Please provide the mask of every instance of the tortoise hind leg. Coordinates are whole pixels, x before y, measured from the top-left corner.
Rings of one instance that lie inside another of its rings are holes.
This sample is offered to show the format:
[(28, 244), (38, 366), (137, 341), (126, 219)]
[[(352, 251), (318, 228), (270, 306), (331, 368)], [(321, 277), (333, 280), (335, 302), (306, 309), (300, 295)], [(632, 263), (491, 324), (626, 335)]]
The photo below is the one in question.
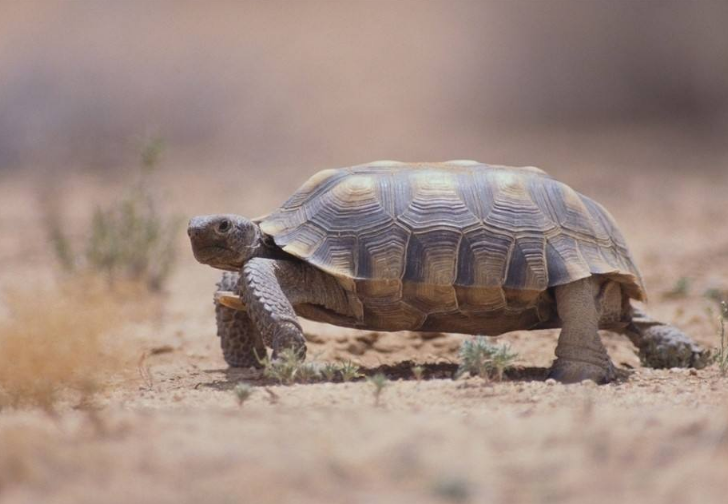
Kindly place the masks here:
[(632, 321), (623, 331), (639, 350), (640, 358), (645, 365), (654, 368), (692, 367), (700, 369), (706, 366), (709, 360), (709, 354), (698, 345), (687, 335), (673, 326), (656, 321), (637, 308), (632, 308)]
[(585, 380), (592, 380), (599, 384), (608, 383), (616, 378), (615, 369), (598, 334), (600, 315), (597, 305), (597, 298), (600, 289), (597, 282), (590, 277), (555, 288), (558, 315), (563, 323), (556, 350), (556, 358), (548, 376), (564, 383), (575, 383)]
[[(250, 317), (246, 312), (233, 309), (225, 306), (216, 299), (215, 308), (218, 334), (225, 361), (232, 367), (253, 367), (258, 368), (262, 367), (262, 362), (266, 357), (266, 348), (261, 335), (256, 329)], [(238, 291), (239, 274), (225, 272), (221, 280), (217, 285), (219, 291)]]

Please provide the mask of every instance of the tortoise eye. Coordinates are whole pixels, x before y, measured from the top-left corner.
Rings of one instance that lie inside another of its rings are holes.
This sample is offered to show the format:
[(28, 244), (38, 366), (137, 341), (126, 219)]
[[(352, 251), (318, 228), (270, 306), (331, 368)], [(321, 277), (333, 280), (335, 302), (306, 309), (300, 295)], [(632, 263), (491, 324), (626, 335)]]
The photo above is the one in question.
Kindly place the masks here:
[(231, 222), (227, 219), (223, 219), (218, 225), (217, 227), (217, 231), (221, 233), (225, 233), (229, 230), (231, 226)]

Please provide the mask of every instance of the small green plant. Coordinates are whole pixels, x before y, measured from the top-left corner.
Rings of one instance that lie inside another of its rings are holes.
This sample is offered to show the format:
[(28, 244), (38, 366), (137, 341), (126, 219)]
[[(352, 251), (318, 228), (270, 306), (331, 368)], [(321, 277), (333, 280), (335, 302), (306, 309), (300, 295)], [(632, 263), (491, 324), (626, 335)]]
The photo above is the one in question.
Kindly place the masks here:
[(720, 304), (723, 300), (726, 294), (719, 288), (712, 287), (707, 289), (704, 293), (704, 297)]
[(720, 370), (722, 376), (726, 376), (728, 373), (728, 342), (726, 339), (726, 334), (725, 321), (728, 316), (728, 303), (721, 301), (721, 307), (719, 319), (719, 334), (718, 332), (720, 346), (714, 352), (714, 358)]
[(467, 502), (470, 500), (472, 492), (471, 484), (466, 480), (456, 477), (448, 477), (440, 479), (436, 482), (432, 489), (433, 493), (442, 500), (450, 502), (459, 503)]
[(276, 359), (272, 360), (267, 357), (261, 361), (264, 367), (263, 373), (266, 378), (275, 379), (279, 384), (288, 385), (295, 383), (309, 383), (320, 379), (320, 374), (314, 363), (307, 363), (301, 360), (295, 349), (284, 349)]
[(416, 381), (418, 382), (422, 381), (424, 374), (425, 368), (421, 365), (417, 365), (412, 367), (412, 373)]
[(352, 361), (345, 361), (343, 362), (332, 362), (324, 364), (319, 370), (320, 376), (324, 378), (325, 381), (332, 382), (336, 381), (340, 379), (343, 382), (348, 382), (365, 376), (360, 371), (360, 367)]
[(671, 290), (665, 293), (665, 297), (677, 299), (686, 297), (689, 293), (691, 285), (691, 281), (689, 277), (681, 276), (676, 282)]
[(296, 379), (297, 383), (310, 383), (318, 381), (321, 379), (321, 373), (317, 365), (312, 362), (308, 363), (304, 362), (301, 362), (298, 371)]
[(240, 407), (250, 398), (254, 391), (254, 389), (251, 385), (244, 383), (238, 383), (233, 390), (233, 391)]
[(348, 360), (340, 364), (339, 371), (341, 373), (342, 381), (347, 382), (351, 381), (355, 379), (363, 377), (363, 376), (360, 372), (360, 366), (349, 360)]
[(146, 173), (152, 173), (160, 163), (165, 146), (164, 139), (158, 136), (155, 136), (145, 141), (141, 151), (141, 164), (142, 170)]
[(340, 370), (340, 366), (335, 363), (327, 363), (322, 366), (321, 373), (322, 375), (327, 382), (333, 382), (336, 378)]
[(388, 380), (385, 375), (381, 373), (377, 373), (376, 375), (367, 378), (367, 382), (373, 386), (373, 392), (375, 401), (374, 404), (375, 406), (379, 406), (381, 393), (388, 384)]
[(493, 379), (501, 381), (506, 370), (512, 366), (513, 362), (517, 357), (516, 353), (511, 351), (509, 345), (496, 345), (489, 343), (483, 336), (478, 336), (464, 342), (461, 346), (459, 353), (460, 365), (456, 374), (456, 378), (466, 373), (477, 376), (487, 380)]
[(102, 273), (112, 282), (118, 278), (143, 281), (151, 291), (160, 291), (173, 269), (176, 257), (175, 240), (181, 221), (177, 218), (166, 218), (158, 210), (158, 196), (153, 189), (150, 176), (159, 163), (163, 148), (162, 140), (153, 139), (144, 146), (141, 153), (139, 177), (122, 198), (109, 206), (96, 208), (93, 214), (90, 228), (86, 234), (86, 244), (82, 251), (75, 250), (65, 231), (57, 210), (52, 208), (47, 209), (46, 223), (48, 235), (57, 259), (62, 268), (69, 272), (75, 272), (80, 268), (96, 273)]
[(46, 224), (48, 236), (54, 253), (59, 264), (64, 271), (75, 271), (77, 259), (69, 239), (63, 231), (64, 227), (61, 221), (60, 213), (54, 208), (48, 208), (46, 212)]

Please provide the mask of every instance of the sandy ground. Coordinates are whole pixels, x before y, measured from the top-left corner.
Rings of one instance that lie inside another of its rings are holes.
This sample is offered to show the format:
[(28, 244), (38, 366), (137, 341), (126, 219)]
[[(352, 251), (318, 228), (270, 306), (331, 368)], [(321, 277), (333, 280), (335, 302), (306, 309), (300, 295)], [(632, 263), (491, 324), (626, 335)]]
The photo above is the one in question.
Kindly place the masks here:
[[(227, 370), (215, 337), (211, 292), (218, 273), (195, 263), (180, 236), (180, 262), (155, 321), (130, 326), (129, 346), (139, 353), (157, 350), (144, 363), (151, 375), (144, 379), (135, 373), (101, 393), (91, 414), (66, 404), (55, 417), (36, 411), (3, 410), (0, 414), (0, 503), (196, 502), (362, 502), (623, 502), (716, 503), (728, 500), (728, 381), (713, 367), (699, 371), (642, 369), (630, 343), (622, 336), (603, 334), (615, 363), (634, 372), (627, 381), (605, 386), (548, 384), (540, 379), (553, 357), (556, 332), (516, 333), (501, 337), (519, 352), (518, 368), (502, 383), (485, 384), (477, 378), (455, 380), (445, 377), (455, 361), (462, 336), (365, 333), (306, 323), (311, 355), (317, 360), (353, 359), (368, 369), (410, 361), (444, 372), (423, 381), (393, 378), (375, 407), (371, 384), (365, 382), (282, 386), (267, 384), (248, 372)], [(604, 203), (616, 215), (645, 277), (651, 297), (649, 312), (677, 325), (707, 347), (717, 344), (716, 324), (705, 308), (716, 305), (702, 295), (708, 289), (728, 290), (728, 229), (725, 170), (701, 177), (684, 171), (659, 172), (626, 170), (617, 177), (565, 169), (556, 175)], [(52, 280), (53, 266), (43, 234), (32, 177), (0, 178), (1, 288)], [(192, 170), (161, 174), (170, 211), (186, 215), (226, 211), (250, 214), (266, 212), (290, 190), (291, 182), (260, 181), (260, 189), (241, 200), (234, 183), (216, 184), (206, 175)], [(64, 180), (62, 190), (70, 229), (82, 227), (90, 206), (113, 195), (119, 186), (88, 174)], [(242, 380), (254, 384), (253, 396), (240, 408), (231, 389)], [(690, 279), (687, 295), (676, 299), (666, 295), (683, 276)]]

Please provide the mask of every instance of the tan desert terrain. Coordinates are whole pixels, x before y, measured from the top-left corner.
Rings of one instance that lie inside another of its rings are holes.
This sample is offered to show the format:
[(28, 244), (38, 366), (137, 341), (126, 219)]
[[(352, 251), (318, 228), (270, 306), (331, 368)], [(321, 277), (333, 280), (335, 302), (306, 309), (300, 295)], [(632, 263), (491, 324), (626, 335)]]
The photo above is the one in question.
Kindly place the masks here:
[[(193, 261), (182, 227), (179, 235), (179, 262), (163, 295), (153, 298), (153, 317), (131, 317), (121, 333), (123, 346), (134, 358), (128, 370), (96, 395), (92, 406), (79, 408), (72, 400), (61, 401), (52, 415), (35, 409), (6, 409), (0, 412), (0, 503), (228, 502), (357, 503), (414, 502), (622, 502), (719, 503), (728, 500), (728, 381), (714, 366), (701, 370), (655, 370), (642, 368), (627, 338), (605, 332), (603, 336), (614, 362), (632, 374), (627, 380), (600, 387), (589, 383), (566, 386), (542, 381), (552, 358), (557, 332), (515, 333), (499, 337), (520, 353), (515, 367), (500, 384), (475, 378), (451, 380), (462, 336), (361, 332), (305, 322), (310, 357), (317, 361), (354, 360), (369, 374), (382, 369), (391, 378), (376, 407), (370, 382), (275, 385), (255, 372), (227, 369), (215, 333), (211, 292), (220, 273)], [(644, 157), (615, 166), (565, 164), (542, 167), (605, 205), (616, 216), (644, 275), (650, 296), (649, 313), (681, 328), (707, 348), (717, 345), (717, 304), (703, 295), (708, 288), (725, 294), (728, 289), (728, 157), (715, 153), (710, 162), (724, 168), (696, 174), (681, 165), (658, 171)], [(4, 176), (0, 181), (1, 288), (11, 292), (26, 287), (41, 289), (57, 281), (58, 271), (44, 235), (41, 192), (53, 181), (69, 231), (78, 234), (86, 227), (92, 206), (114, 198), (127, 183), (80, 172), (70, 176)], [(300, 168), (300, 177), (270, 175), (251, 181), (245, 167), (211, 170), (167, 164), (154, 177), (166, 212), (183, 216), (224, 211), (253, 215), (269, 211), (318, 167)], [(241, 381), (253, 385), (253, 395), (240, 408), (232, 389)], [(415, 382), (408, 371), (414, 362), (426, 366), (425, 380)], [(668, 295), (683, 277), (690, 281), (680, 296)], [(44, 317), (43, 297), (38, 298), (37, 317)]]

